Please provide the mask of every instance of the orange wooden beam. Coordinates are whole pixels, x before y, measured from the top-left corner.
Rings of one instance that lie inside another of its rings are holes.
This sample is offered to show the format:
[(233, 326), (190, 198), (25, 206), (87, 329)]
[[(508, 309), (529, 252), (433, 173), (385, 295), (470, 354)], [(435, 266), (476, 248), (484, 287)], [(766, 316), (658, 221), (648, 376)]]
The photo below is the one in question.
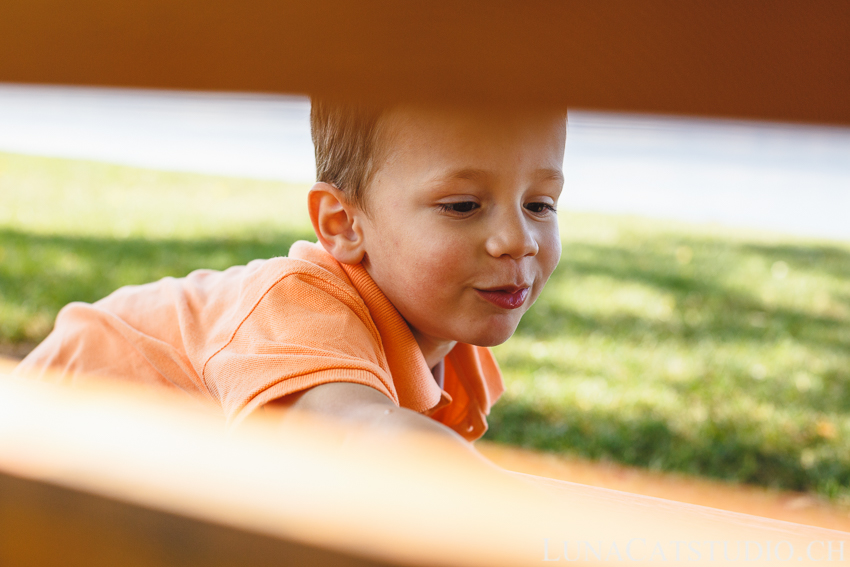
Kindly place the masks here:
[(282, 565), (309, 565), (319, 567), (352, 567), (383, 566), (392, 564), (362, 558), (316, 546), (274, 537), (255, 531), (244, 530), (171, 512), (149, 508), (145, 506), (27, 478), (21, 478), (0, 472), (0, 565), (7, 567), (183, 567), (193, 566), (214, 567), (278, 567)]
[(373, 98), (414, 96), (444, 100), (518, 100), (605, 109), (850, 124), (850, 4), (844, 0), (723, 0), (701, 1), (659, 0), (466, 0), (399, 1), (395, 0), (121, 0), (4, 0), (0, 6), (0, 81), (348, 95)]
[[(575, 558), (577, 542), (604, 543), (604, 553), (629, 554), (644, 565), (773, 564), (793, 550), (795, 566), (822, 563), (831, 549), (834, 560), (850, 552), (850, 534), (841, 532), (504, 471), (473, 459), (446, 458), (457, 453), (440, 440), (415, 434), (400, 438), (295, 413), (261, 412), (225, 436), (221, 415), (206, 411), (187, 398), (117, 383), (70, 388), (0, 376), (0, 566), (13, 567), (28, 565), (229, 565), (264, 564), (505, 566), (538, 565), (547, 557), (563, 557), (565, 541), (573, 542), (569, 555)], [(758, 560), (752, 543), (749, 562), (739, 549), (747, 540), (763, 548)], [(675, 542), (690, 542), (700, 556), (681, 546), (676, 552)], [(731, 562), (719, 559), (726, 543)]]

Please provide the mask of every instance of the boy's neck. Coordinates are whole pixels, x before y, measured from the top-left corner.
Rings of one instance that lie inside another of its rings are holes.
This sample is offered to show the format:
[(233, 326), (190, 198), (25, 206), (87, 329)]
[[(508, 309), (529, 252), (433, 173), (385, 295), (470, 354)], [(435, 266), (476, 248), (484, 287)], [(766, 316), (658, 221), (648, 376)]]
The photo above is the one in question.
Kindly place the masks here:
[(417, 330), (411, 327), (411, 331), (426, 361), (428, 367), (432, 369), (442, 361), (456, 345), (456, 341), (447, 341), (435, 339), (422, 334)]

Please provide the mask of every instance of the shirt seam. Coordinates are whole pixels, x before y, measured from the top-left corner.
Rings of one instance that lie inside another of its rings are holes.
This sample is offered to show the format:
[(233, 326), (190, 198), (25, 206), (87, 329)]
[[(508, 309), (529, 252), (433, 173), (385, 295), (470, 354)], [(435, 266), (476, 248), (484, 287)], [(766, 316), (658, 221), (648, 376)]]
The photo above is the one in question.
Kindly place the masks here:
[[(393, 394), (393, 389), (379, 375), (372, 371), (356, 367), (341, 367), (326, 368), (298, 375), (300, 377), (312, 376), (317, 374), (334, 373), (340, 371), (350, 370), (373, 376), (383, 385), (390, 394)], [(273, 383), (254, 393), (241, 405), (237, 411), (233, 412), (233, 425), (242, 421), (247, 415), (241, 415), (248, 406), (256, 399), (266, 391), (290, 378), (281, 378)], [(390, 395), (390, 399), (397, 407), (400, 403)], [(369, 387), (374, 387), (371, 385), (360, 382), (351, 382)], [(254, 407), (249, 414), (257, 409)], [(333, 381), (324, 383), (336, 383)], [(271, 401), (278, 398), (273, 398)]]
[[(287, 278), (293, 276), (304, 276), (313, 280), (317, 280), (330, 286), (354, 300), (355, 303), (362, 303), (362, 299), (345, 288), (331, 281), (305, 271), (303, 272), (299, 271), (285, 274), (273, 283), (258, 299), (247, 314), (241, 320), (225, 344), (214, 353), (208, 357), (203, 366), (201, 376), (205, 386), (209, 389), (209, 385), (206, 378), (206, 369), (210, 361), (232, 344), (236, 336), (241, 328), (271, 291), (279, 284)], [(369, 331), (381, 350), (381, 354), (386, 358), (383, 347), (380, 335), (370, 327)], [(371, 321), (371, 315), (368, 309), (364, 304), (365, 311)]]

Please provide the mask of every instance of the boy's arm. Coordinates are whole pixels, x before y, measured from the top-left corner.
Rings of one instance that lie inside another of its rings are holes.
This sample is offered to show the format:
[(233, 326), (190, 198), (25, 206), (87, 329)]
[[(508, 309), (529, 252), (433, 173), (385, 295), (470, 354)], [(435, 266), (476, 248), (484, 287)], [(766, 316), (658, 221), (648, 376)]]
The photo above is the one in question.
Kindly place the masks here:
[(368, 432), (376, 433), (390, 442), (409, 433), (429, 434), (440, 440), (446, 441), (448, 446), (455, 448), (460, 459), (471, 456), (491, 466), (493, 465), (477, 452), (472, 445), (452, 429), (428, 417), (411, 410), (397, 406), (382, 393), (368, 386), (354, 383), (337, 382), (320, 385), (290, 397), (284, 404), (290, 408), (328, 416), (340, 421), (351, 423)]

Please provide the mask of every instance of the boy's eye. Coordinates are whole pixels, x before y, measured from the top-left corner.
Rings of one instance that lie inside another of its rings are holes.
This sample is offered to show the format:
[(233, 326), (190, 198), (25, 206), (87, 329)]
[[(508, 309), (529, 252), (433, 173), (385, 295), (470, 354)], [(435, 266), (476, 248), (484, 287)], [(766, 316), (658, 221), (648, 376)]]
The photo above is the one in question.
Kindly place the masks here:
[(530, 211), (538, 214), (550, 212), (556, 212), (555, 207), (547, 203), (541, 202), (534, 202), (526, 205), (525, 208)]
[(457, 213), (462, 214), (471, 212), (479, 207), (477, 203), (470, 201), (465, 202), (449, 203), (440, 204), (441, 211), (451, 213)]

